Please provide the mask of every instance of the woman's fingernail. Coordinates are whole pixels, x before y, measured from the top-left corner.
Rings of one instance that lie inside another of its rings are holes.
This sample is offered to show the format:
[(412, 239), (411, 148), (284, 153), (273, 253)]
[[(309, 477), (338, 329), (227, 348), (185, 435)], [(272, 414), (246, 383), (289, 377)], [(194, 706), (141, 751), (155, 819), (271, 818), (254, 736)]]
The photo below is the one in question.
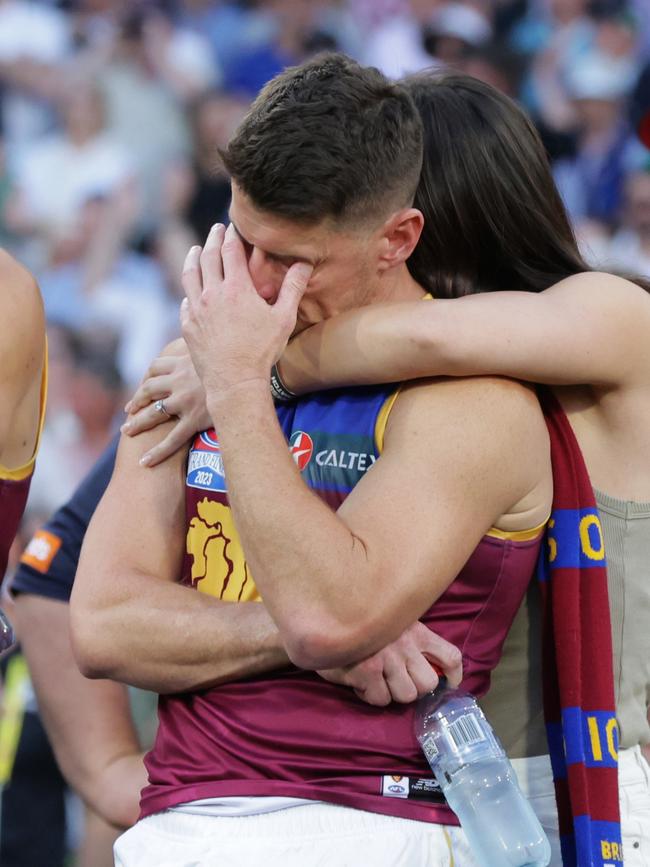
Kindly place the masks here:
[(131, 430), (132, 426), (131, 422), (126, 422), (120, 427), (120, 431), (123, 433), (127, 433)]
[(143, 466), (147, 466), (150, 464), (151, 460), (151, 456), (148, 452), (140, 459), (139, 463)]
[(131, 402), (129, 402), (125, 405), (124, 410), (125, 413), (130, 413), (131, 409)]

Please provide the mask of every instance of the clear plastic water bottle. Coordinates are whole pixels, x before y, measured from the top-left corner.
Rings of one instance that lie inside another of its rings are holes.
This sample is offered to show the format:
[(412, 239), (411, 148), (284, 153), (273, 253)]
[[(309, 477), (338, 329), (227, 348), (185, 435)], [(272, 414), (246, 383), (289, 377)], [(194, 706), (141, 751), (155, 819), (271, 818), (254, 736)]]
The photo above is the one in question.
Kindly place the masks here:
[(415, 720), (415, 732), (431, 768), (450, 806), (458, 816), (477, 862), (483, 867), (547, 867), (551, 857), (550, 844), (532, 808), (521, 791), (512, 765), (473, 696), (458, 689), (448, 687), (443, 678), (439, 687), (419, 700)]

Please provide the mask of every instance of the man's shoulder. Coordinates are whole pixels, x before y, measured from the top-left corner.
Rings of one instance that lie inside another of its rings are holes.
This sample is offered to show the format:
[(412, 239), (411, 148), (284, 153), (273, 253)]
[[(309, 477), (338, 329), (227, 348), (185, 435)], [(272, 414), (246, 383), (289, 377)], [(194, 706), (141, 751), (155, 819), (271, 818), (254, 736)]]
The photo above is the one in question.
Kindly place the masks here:
[(460, 459), (469, 450), (480, 451), (483, 463), (494, 461), (511, 467), (522, 466), (528, 472), (545, 474), (549, 466), (549, 437), (543, 413), (533, 386), (502, 377), (490, 376), (429, 379), (403, 385), (389, 417), (386, 432), (386, 448), (401, 447), (416, 433), (419, 446), (431, 449), (432, 455), (442, 450), (452, 459)]
[(444, 410), (453, 411), (455, 417), (481, 413), (481, 417), (499, 417), (506, 416), (512, 421), (523, 426), (536, 421), (543, 423), (543, 416), (534, 386), (504, 377), (496, 376), (472, 376), (468, 377), (436, 377), (407, 383), (402, 386), (396, 406), (402, 405), (417, 413), (430, 413)]
[(403, 387), (391, 413), (387, 427), (384, 454), (401, 464), (405, 459), (417, 461), (422, 477), (430, 475), (435, 489), (451, 480), (458, 490), (471, 489), (494, 500), (493, 526), (508, 529), (527, 529), (544, 521), (549, 512), (552, 488), (549, 433), (534, 388), (506, 378), (489, 376), (427, 380)]

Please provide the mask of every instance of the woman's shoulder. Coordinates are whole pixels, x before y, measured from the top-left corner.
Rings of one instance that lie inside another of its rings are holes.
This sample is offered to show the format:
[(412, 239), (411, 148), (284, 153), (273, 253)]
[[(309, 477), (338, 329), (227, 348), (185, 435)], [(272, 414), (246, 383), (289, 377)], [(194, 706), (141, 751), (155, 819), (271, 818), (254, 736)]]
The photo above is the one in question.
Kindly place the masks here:
[(601, 271), (591, 271), (574, 274), (555, 284), (549, 291), (557, 291), (570, 292), (577, 295), (582, 295), (593, 303), (599, 301), (606, 303), (615, 303), (630, 304), (650, 310), (650, 279), (640, 275), (618, 274)]

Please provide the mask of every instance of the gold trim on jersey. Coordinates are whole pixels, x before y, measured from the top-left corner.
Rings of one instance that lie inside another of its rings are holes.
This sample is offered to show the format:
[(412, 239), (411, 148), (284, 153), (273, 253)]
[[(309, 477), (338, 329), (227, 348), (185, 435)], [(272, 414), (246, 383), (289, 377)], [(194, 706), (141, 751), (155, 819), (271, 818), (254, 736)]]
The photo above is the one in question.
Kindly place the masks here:
[(11, 470), (0, 463), (0, 480), (4, 479), (12, 481), (21, 481), (29, 476), (33, 471), (34, 466), (44, 426), (47, 397), (48, 371), (48, 356), (47, 337), (45, 341), (44, 353), (40, 392), (39, 421), (35, 445), (31, 458), (24, 464), (20, 467)]
[(374, 434), (376, 447), (380, 455), (383, 451), (385, 434), (386, 427), (390, 413), (401, 390), (402, 386), (398, 386), (394, 392), (390, 394), (383, 404), (377, 416)]
[(508, 531), (493, 527), (485, 534), (488, 536), (504, 540), (515, 541), (527, 541), (535, 539), (542, 534), (546, 526), (548, 519), (541, 524), (533, 528), (514, 531)]

